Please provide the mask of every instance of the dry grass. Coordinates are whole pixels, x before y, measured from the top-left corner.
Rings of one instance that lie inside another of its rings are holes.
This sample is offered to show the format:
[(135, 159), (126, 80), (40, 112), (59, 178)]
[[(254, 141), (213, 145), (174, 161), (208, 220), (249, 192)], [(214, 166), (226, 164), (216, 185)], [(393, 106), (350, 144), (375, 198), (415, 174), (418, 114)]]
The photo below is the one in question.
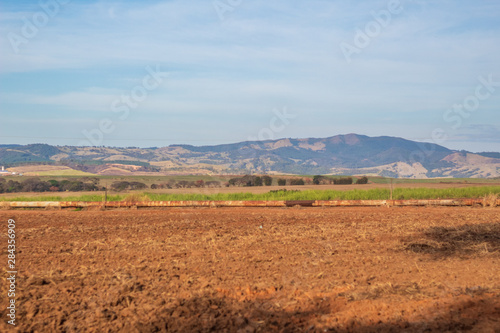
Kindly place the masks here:
[(151, 201), (151, 200), (148, 196), (143, 193), (130, 193), (132, 194), (128, 194), (122, 201), (136, 203), (136, 202)]
[(405, 245), (405, 250), (417, 253), (421, 253), (432, 254), (436, 256), (463, 255), (471, 256), (484, 255), (496, 255), (500, 254), (500, 223), (492, 223), (490, 224), (466, 225), (455, 227), (433, 227), (424, 232), (420, 239), (415, 240), (413, 236), (411, 241)]
[(372, 300), (380, 298), (389, 296), (398, 295), (406, 297), (410, 299), (424, 296), (424, 293), (422, 291), (423, 288), (414, 282), (403, 284), (393, 284), (388, 282), (386, 283), (381, 283), (365, 288), (365, 290), (361, 290), (343, 293), (340, 293), (339, 296), (345, 296), (349, 301)]
[(497, 202), (499, 197), (498, 194), (490, 194), (483, 197), (483, 207), (488, 207), (486, 206), (495, 207), (497, 206)]

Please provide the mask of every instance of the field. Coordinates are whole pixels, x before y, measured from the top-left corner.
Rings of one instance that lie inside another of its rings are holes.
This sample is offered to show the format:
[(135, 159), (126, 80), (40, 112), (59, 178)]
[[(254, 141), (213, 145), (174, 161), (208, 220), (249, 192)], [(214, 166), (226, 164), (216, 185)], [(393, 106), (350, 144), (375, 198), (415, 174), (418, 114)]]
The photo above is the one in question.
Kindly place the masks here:
[[(292, 332), (500, 332), (500, 216), (498, 208), (435, 208), (275, 208), (245, 208), (83, 211), (0, 211), (2, 256), (6, 258), (6, 220), (15, 219), (18, 251), (17, 330), (24, 332)], [(6, 303), (7, 283), (1, 283), (0, 331), (7, 331)]]
[(68, 167), (64, 166), (39, 165), (37, 166), (25, 166), (9, 168), (9, 171), (23, 174), (25, 176), (56, 177), (79, 176), (94, 176), (93, 174), (72, 169)]
[[(218, 201), (245, 200), (262, 200), (266, 201), (279, 200), (387, 200), (391, 198), (391, 190), (385, 186), (371, 184), (367, 185), (338, 185), (310, 187), (306, 186), (268, 187), (244, 187), (181, 189), (140, 191), (110, 192), (106, 195), (107, 201), (185, 201), (214, 200)], [(500, 195), (500, 186), (477, 186), (458, 184), (453, 184), (434, 186), (430, 183), (426, 186), (418, 186), (402, 184), (394, 188), (392, 198), (396, 200), (421, 199), (445, 199), (468, 198), (478, 199)], [(0, 194), (0, 202), (5, 201), (72, 201), (103, 202), (106, 194), (102, 191), (94, 191), (92, 192), (56, 192), (48, 194), (34, 193), (10, 193)]]

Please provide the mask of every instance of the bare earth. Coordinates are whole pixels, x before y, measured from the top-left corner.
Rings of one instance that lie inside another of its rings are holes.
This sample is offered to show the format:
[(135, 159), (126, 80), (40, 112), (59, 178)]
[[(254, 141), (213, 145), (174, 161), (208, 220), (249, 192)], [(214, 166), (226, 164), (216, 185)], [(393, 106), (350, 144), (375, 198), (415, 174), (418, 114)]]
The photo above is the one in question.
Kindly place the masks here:
[[(213, 209), (125, 210), (99, 211), (0, 211), (3, 276), (7, 270), (6, 222), (10, 218), (16, 219), (18, 281), (17, 286), (17, 331), (23, 332), (366, 332), (500, 332), (500, 208), (310, 208), (219, 208)], [(0, 289), (0, 331), (13, 330), (7, 323), (7, 284), (4, 277)]]

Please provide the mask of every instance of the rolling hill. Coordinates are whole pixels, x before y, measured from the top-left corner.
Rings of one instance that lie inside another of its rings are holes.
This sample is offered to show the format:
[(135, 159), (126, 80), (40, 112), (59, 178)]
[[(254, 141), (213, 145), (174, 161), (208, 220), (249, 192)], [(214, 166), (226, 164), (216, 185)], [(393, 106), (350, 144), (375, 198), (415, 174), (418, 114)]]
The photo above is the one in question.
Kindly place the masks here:
[(436, 144), (422, 143), (394, 137), (371, 137), (354, 134), (347, 134), (325, 138), (285, 139), (262, 141), (254, 141), (208, 146), (175, 145), (158, 148), (133, 148), (54, 146), (43, 144), (19, 145), (0, 145), (0, 165), (12, 166), (28, 163), (39, 163), (64, 165), (77, 170), (98, 174), (148, 174), (160, 172), (164, 174), (226, 174), (245, 173), (276, 174), (280, 173), (297, 174), (311, 174), (376, 175), (406, 178), (459, 177), (500, 177), (500, 153), (484, 153), (476, 154), (464, 151), (455, 151)]

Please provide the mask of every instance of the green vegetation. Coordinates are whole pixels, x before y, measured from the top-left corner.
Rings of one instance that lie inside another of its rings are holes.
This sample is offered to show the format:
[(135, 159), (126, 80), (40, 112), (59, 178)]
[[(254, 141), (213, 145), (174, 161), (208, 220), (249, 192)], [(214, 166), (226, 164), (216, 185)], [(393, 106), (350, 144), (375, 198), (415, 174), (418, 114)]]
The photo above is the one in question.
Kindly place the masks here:
[(51, 192), (68, 191), (72, 192), (85, 191), (93, 191), (104, 190), (104, 188), (97, 186), (98, 179), (85, 177), (80, 180), (69, 180), (65, 179), (60, 181), (53, 179), (47, 181), (43, 181), (36, 177), (34, 178), (21, 178), (21, 182), (10, 179), (8, 182), (5, 178), (0, 178), (0, 193), (32, 192)]
[(357, 178), (356, 184), (368, 184), (368, 178), (364, 176), (365, 177), (362, 177), (358, 179)]
[[(237, 200), (384, 200), (389, 199), (390, 193), (390, 189), (376, 189), (364, 190), (354, 189), (347, 191), (324, 190), (288, 191), (272, 191), (260, 194), (244, 193), (190, 194), (143, 193), (152, 201), (186, 201), (209, 200), (222, 201)], [(493, 194), (500, 195), (500, 186), (484, 186), (480, 187), (455, 188), (441, 189), (419, 188), (395, 188), (393, 195), (394, 199), (398, 200), (407, 199), (441, 199), (464, 198), (482, 198), (488, 195)], [(101, 194), (85, 195), (72, 197), (48, 196), (7, 198), (0, 198), (0, 201), (104, 201), (104, 195), (101, 191)], [(122, 195), (108, 195), (108, 201), (121, 201), (126, 198), (126, 194)]]
[[(449, 183), (466, 183), (479, 184), (498, 183), (500, 180), (499, 178), (442, 178), (420, 179), (412, 179), (396, 178), (392, 178), (394, 184), (412, 184), (431, 183), (435, 184), (442, 183), (444, 184)], [(379, 177), (368, 177), (369, 182), (379, 184), (387, 184), (391, 182), (391, 178)]]

